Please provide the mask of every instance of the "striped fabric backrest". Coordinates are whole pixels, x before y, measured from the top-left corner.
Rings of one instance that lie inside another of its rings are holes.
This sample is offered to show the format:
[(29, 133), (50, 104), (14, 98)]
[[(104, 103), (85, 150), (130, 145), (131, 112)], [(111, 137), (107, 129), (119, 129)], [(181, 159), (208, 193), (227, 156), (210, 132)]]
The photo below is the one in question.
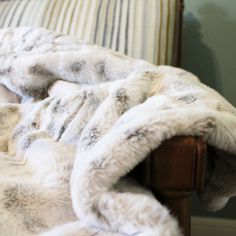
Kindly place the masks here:
[(176, 24), (177, 4), (180, 0), (16, 0), (4, 1), (0, 1), (0, 28), (12, 26), (40, 26), (58, 31), (65, 34), (69, 34), (86, 41), (110, 48), (133, 57), (145, 59), (154, 64), (173, 64), (173, 56), (177, 53), (173, 53), (176, 28)]

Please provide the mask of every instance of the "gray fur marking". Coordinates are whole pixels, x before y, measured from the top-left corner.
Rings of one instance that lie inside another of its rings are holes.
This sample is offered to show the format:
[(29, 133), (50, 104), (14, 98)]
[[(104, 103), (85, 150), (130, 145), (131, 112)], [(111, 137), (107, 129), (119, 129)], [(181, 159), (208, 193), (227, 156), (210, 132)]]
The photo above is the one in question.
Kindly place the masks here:
[(32, 143), (36, 140), (37, 140), (38, 137), (33, 135), (31, 135), (31, 136), (24, 139), (22, 147), (23, 150), (27, 150)]
[(37, 76), (50, 77), (56, 77), (53, 72), (52, 72), (45, 67), (45, 66), (41, 64), (37, 64), (35, 65), (30, 67), (29, 69), (29, 73)]
[(117, 102), (126, 103), (126, 102), (128, 99), (127, 93), (126, 89), (122, 88), (118, 89), (115, 93), (114, 96)]
[(37, 98), (46, 98), (47, 96), (47, 87), (51, 86), (50, 85), (50, 82), (47, 86), (46, 84), (45, 87), (36, 88), (34, 87), (20, 85), (19, 88), (21, 92), (24, 96), (26, 94), (29, 96)]
[(101, 135), (101, 134), (97, 127), (94, 124), (94, 126), (89, 129), (91, 130), (89, 130), (87, 135), (83, 138), (82, 143), (87, 146), (90, 146), (97, 142), (99, 138)]
[(10, 74), (12, 70), (11, 66), (10, 68), (9, 66), (8, 68), (0, 70), (0, 76), (4, 76)]
[(179, 101), (186, 102), (184, 103), (190, 104), (196, 101), (197, 99), (197, 97), (193, 95), (189, 95), (187, 96), (186, 96), (179, 98)]
[(14, 187), (10, 187), (5, 190), (3, 196), (4, 196), (3, 201), (3, 206), (7, 209), (15, 209), (19, 207), (25, 207), (27, 205), (25, 201), (21, 201), (23, 200), (18, 196), (21, 189), (21, 187), (19, 186), (12, 186)]
[(70, 65), (70, 70), (75, 73), (77, 73), (81, 71), (82, 70), (86, 63), (84, 60), (79, 61), (75, 62)]
[[(37, 232), (39, 228), (47, 228), (46, 224), (43, 223), (42, 220), (32, 215), (29, 215), (30, 210), (26, 208), (30, 208), (29, 204), (31, 200), (38, 196), (34, 195), (37, 193), (28, 193), (24, 190), (24, 186), (18, 185), (14, 185), (16, 186), (10, 186), (4, 191), (2, 204), (3, 202), (3, 207), (7, 210), (9, 210), (15, 212), (15, 216), (19, 218), (23, 223), (25, 227), (28, 231), (33, 233)], [(28, 194), (27, 196), (26, 193)]]
[(101, 75), (105, 75), (106, 73), (106, 72), (105, 68), (106, 70), (105, 63), (106, 62), (102, 61), (98, 63), (94, 66), (95, 68), (96, 73)]

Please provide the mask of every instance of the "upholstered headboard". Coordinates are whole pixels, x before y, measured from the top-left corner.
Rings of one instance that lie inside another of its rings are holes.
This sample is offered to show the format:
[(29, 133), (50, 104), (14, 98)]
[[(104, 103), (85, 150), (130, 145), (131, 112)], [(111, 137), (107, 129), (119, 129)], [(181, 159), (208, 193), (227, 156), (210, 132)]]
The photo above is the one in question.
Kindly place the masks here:
[(180, 46), (182, 7), (183, 0), (10, 0), (8, 1), (4, 0), (0, 2), (0, 28), (12, 26), (40, 26), (58, 31), (63, 33), (72, 35), (80, 39), (103, 46), (108, 47), (133, 57), (145, 59), (154, 64), (165, 64), (178, 65), (180, 57)]

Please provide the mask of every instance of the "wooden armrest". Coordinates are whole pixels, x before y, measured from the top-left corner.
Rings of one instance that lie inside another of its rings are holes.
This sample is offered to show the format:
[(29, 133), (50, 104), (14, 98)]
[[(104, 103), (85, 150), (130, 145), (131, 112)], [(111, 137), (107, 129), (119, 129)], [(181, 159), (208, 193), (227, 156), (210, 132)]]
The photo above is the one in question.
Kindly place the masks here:
[(142, 179), (142, 183), (154, 189), (160, 189), (173, 191), (177, 190), (186, 191), (193, 191), (191, 190), (201, 191), (204, 185), (205, 176), (206, 172), (207, 158), (206, 157), (207, 147), (206, 143), (199, 138), (192, 137), (178, 136), (166, 141), (157, 149), (152, 152), (139, 167), (139, 176), (141, 175)]
[(172, 214), (176, 216), (182, 229), (184, 236), (190, 236), (190, 213), (191, 191), (202, 191), (204, 184), (207, 165), (207, 160), (206, 156), (207, 150), (207, 144), (199, 138), (191, 137), (185, 137), (179, 136), (166, 141), (157, 149), (152, 152), (138, 168), (136, 171), (136, 175), (141, 182), (152, 189), (159, 201), (168, 206), (172, 213)]

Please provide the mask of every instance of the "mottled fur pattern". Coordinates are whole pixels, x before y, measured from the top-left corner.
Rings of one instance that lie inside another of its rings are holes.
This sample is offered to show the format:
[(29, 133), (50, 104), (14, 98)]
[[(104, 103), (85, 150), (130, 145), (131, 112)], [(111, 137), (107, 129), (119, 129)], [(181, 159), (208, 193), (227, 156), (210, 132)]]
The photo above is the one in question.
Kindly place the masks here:
[(41, 28), (22, 28), (0, 30), (0, 88), (3, 92), (0, 96), (0, 168), (0, 231), (5, 236), (17, 235), (24, 236), (39, 235), (54, 236), (180, 236), (181, 233), (176, 222), (165, 207), (158, 203), (152, 194), (131, 181), (122, 178), (165, 140), (177, 135), (187, 135), (200, 136), (213, 146), (224, 151), (219, 151), (213, 168), (208, 178), (206, 188), (201, 197), (203, 202), (214, 210), (224, 206), (230, 197), (236, 194), (234, 175), (236, 167), (233, 155), (236, 154), (236, 109), (216, 92), (199, 82), (198, 78), (186, 71), (168, 66), (154, 66), (144, 61), (132, 59), (107, 49), (74, 41), (70, 38)]

